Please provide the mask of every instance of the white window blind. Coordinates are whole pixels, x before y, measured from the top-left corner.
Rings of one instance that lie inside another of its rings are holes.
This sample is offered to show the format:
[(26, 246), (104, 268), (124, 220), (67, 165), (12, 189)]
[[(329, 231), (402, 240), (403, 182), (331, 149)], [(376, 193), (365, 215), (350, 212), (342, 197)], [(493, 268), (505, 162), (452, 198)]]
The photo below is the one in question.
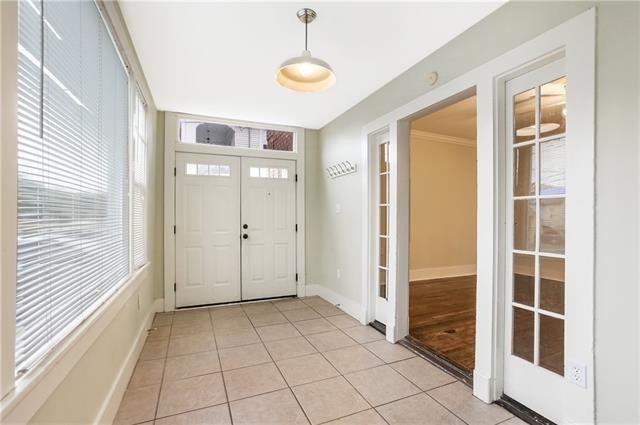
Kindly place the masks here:
[(133, 167), (132, 224), (133, 254), (134, 268), (139, 268), (147, 263), (147, 223), (146, 219), (147, 215), (147, 144), (146, 107), (144, 101), (136, 89), (134, 103), (133, 126)]
[(27, 369), (106, 299), (129, 274), (128, 207), (128, 77), (108, 31), (94, 2), (82, 1), (49, 1), (21, 0), (19, 4), (18, 147), (18, 204), (16, 342), (15, 363), (18, 374)]

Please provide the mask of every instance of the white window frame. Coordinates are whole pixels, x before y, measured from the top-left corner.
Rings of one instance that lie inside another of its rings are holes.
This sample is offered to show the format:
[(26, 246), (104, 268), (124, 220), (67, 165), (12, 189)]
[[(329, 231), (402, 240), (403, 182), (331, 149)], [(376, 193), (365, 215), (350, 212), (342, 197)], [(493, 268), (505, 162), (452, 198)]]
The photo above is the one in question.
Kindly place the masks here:
[[(134, 78), (130, 78), (131, 103), (130, 110), (130, 147), (129, 151), (130, 189), (130, 241), (131, 263), (131, 270), (135, 271), (143, 267), (150, 262), (149, 255), (149, 178), (150, 172), (149, 139), (150, 132), (149, 130), (150, 122), (148, 110), (148, 104), (144, 95), (139, 85)], [(145, 174), (146, 180), (144, 183), (144, 216), (143, 220), (144, 256), (144, 261), (141, 265), (136, 265), (135, 260), (134, 229), (133, 212), (134, 205), (133, 198), (135, 191), (135, 167), (136, 139), (133, 131), (134, 129), (133, 122), (137, 105), (136, 104), (138, 97), (142, 103), (145, 116), (145, 133), (144, 137), (145, 159)]]
[[(3, 141), (0, 145), (0, 235), (0, 344), (0, 423), (27, 423), (50, 396), (114, 319), (125, 304), (140, 288), (143, 281), (150, 279), (149, 255), (147, 264), (137, 270), (130, 269), (129, 275), (113, 288), (82, 321), (25, 374), (16, 379), (15, 370), (16, 249), (17, 221), (17, 117), (18, 21), (18, 2), (0, 2), (0, 95), (2, 102), (0, 113), (0, 135)], [(135, 84), (138, 76), (143, 81), (143, 74), (137, 62), (133, 68), (127, 58), (136, 56), (131, 46), (119, 41), (128, 37), (122, 24), (119, 10), (115, 4), (96, 0), (96, 5), (109, 31), (117, 51), (129, 76), (129, 123), (132, 118), (131, 100), (133, 88), (138, 86), (145, 98), (150, 98), (148, 89)], [(150, 125), (150, 115), (147, 114), (147, 147), (154, 132)], [(129, 153), (132, 146), (131, 131), (129, 131)], [(131, 197), (129, 197), (129, 222), (131, 219)], [(129, 230), (129, 244), (131, 248), (132, 234)], [(134, 254), (130, 248), (130, 264)], [(129, 167), (130, 182), (132, 168)], [(99, 416), (105, 412), (97, 412)]]
[[(207, 154), (229, 156), (294, 160), (296, 165), (295, 172), (297, 176), (296, 195), (296, 222), (298, 226), (298, 231), (296, 235), (296, 264), (298, 277), (297, 288), (297, 295), (302, 297), (306, 295), (305, 259), (305, 133), (303, 128), (210, 117), (172, 112), (165, 112), (164, 215), (164, 311), (175, 311), (175, 235), (174, 231), (175, 219), (175, 186), (176, 152)], [(181, 120), (197, 121), (246, 127), (294, 132), (294, 151), (261, 150), (257, 149), (187, 143), (180, 142), (179, 125)]]
[[(595, 116), (595, 29), (596, 9), (592, 8), (489, 62), (433, 89), (427, 93), (365, 125), (362, 130), (363, 162), (363, 210), (367, 213), (363, 221), (362, 268), (362, 299), (367, 318), (373, 310), (371, 291), (375, 290), (375, 280), (371, 275), (372, 219), (376, 217), (371, 208), (372, 184), (369, 180), (374, 166), (368, 146), (372, 134), (386, 128), (390, 131), (392, 169), (398, 170), (397, 178), (393, 181), (391, 202), (397, 205), (397, 219), (390, 229), (390, 239), (395, 248), (395, 280), (391, 279), (387, 331), (387, 340), (394, 342), (408, 336), (408, 282), (408, 272), (409, 220), (408, 165), (409, 126), (412, 119), (439, 108), (448, 100), (465, 97), (474, 88), (477, 96), (477, 142), (478, 148), (477, 237), (476, 347), (473, 392), (475, 396), (488, 403), (497, 400), (503, 393), (503, 288), (505, 280), (504, 271), (504, 210), (499, 206), (503, 205), (505, 177), (501, 165), (504, 161), (504, 134), (499, 130), (504, 128), (504, 83), (508, 80), (564, 56), (567, 62), (567, 77), (577, 86), (581, 86), (586, 100), (579, 105), (580, 111), (571, 110), (574, 116)], [(574, 417), (595, 419), (595, 414), (593, 373), (590, 373), (587, 390), (572, 402)], [(584, 173), (594, 176), (595, 125), (585, 125), (580, 138), (585, 149), (585, 164), (592, 164)], [(587, 348), (581, 354), (581, 360), (589, 370), (594, 371), (593, 326), (586, 326), (581, 336)], [(584, 282), (584, 308), (594, 312), (594, 281), (591, 269), (591, 278)], [(593, 205), (585, 206), (584, 231), (594, 235)], [(594, 179), (585, 179), (584, 191), (594, 194)], [(592, 244), (584, 247), (593, 256), (594, 248)]]

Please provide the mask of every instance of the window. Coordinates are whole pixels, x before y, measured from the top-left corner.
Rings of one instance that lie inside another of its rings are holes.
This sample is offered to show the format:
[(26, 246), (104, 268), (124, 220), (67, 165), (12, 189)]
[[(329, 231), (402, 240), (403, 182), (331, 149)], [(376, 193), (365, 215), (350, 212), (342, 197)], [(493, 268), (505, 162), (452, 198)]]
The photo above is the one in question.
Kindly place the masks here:
[(294, 136), (293, 132), (237, 126), (223, 124), (186, 120), (180, 120), (180, 141), (184, 143), (208, 144), (212, 145), (266, 150), (294, 151)]
[(19, 5), (18, 138), (18, 193), (16, 335), (15, 360), (17, 375), (21, 374), (46, 353), (95, 309), (129, 275), (128, 140), (129, 97), (128, 76), (95, 2), (20, 1)]
[(185, 167), (185, 175), (194, 176), (202, 176), (225, 177), (231, 177), (231, 170), (229, 165), (187, 163)]
[(284, 168), (257, 167), (250, 167), (250, 171), (249, 175), (253, 178), (259, 178), (282, 179), (288, 179), (288, 169)]
[(132, 220), (133, 258), (134, 268), (138, 269), (144, 265), (147, 261), (147, 188), (147, 146), (146, 105), (139, 92), (136, 90), (135, 95), (132, 124), (133, 124), (132, 138), (133, 144), (133, 176), (132, 199)]

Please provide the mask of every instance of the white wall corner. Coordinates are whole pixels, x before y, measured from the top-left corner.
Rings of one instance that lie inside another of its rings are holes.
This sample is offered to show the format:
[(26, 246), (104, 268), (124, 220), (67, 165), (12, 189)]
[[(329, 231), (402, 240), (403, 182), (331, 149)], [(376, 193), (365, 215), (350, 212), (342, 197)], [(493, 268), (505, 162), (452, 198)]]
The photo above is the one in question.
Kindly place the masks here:
[(163, 312), (164, 310), (164, 298), (157, 298), (156, 300), (155, 298), (152, 308), (152, 312), (155, 313)]
[(327, 301), (333, 304), (346, 313), (358, 320), (361, 324), (366, 324), (366, 309), (364, 305), (356, 302), (322, 285), (312, 284), (308, 284), (306, 287), (306, 296), (318, 295)]
[(493, 388), (493, 381), (492, 379), (481, 374), (476, 370), (474, 370), (473, 375), (473, 395), (486, 403), (491, 403), (496, 400), (493, 396), (494, 393)]
[(95, 420), (94, 424), (112, 424), (114, 420), (132, 374), (145, 342), (147, 334), (147, 330), (151, 328), (155, 313), (164, 311), (164, 299), (160, 298), (154, 301), (146, 317), (141, 324), (136, 340), (128, 354), (126, 359), (113, 383)]

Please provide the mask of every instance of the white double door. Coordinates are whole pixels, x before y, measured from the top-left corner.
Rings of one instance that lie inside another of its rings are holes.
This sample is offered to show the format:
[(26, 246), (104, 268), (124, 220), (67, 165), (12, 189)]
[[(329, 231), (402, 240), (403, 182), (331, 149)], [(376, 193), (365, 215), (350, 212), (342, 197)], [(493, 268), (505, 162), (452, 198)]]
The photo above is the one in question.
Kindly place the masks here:
[(194, 306), (292, 295), (296, 295), (295, 161), (200, 154), (177, 153), (176, 158), (176, 307)]

